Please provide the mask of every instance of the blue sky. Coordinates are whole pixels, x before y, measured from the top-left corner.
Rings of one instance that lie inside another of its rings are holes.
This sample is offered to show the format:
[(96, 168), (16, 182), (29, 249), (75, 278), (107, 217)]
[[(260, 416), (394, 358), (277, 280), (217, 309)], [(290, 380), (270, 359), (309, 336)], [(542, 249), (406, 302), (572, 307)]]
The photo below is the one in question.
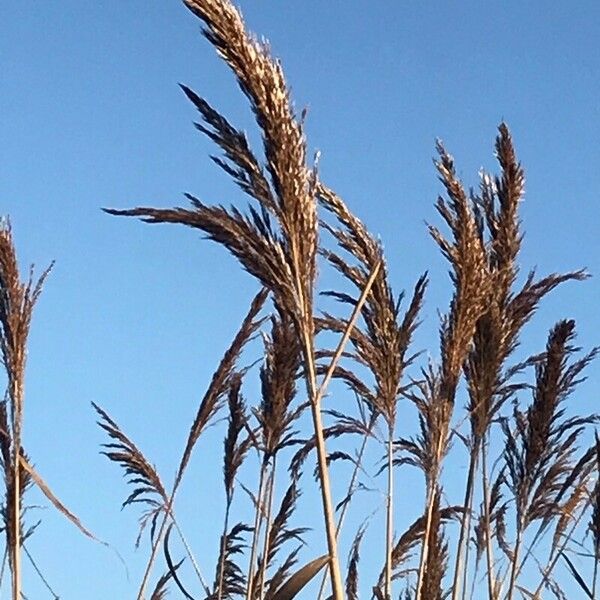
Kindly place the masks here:
[[(257, 140), (251, 115), (229, 71), (199, 34), (199, 22), (177, 2), (63, 2), (4, 3), (0, 10), (0, 214), (10, 214), (22, 265), (57, 262), (34, 317), (29, 354), (25, 431), (26, 446), (41, 474), (88, 526), (120, 552), (129, 568), (129, 578), (114, 552), (87, 541), (49, 509), (38, 513), (43, 522), (29, 547), (61, 598), (125, 598), (133, 595), (146, 554), (145, 548), (135, 554), (136, 512), (118, 510), (126, 491), (118, 471), (97, 453), (102, 437), (94, 424), (90, 400), (106, 408), (170, 480), (200, 396), (258, 286), (221, 249), (199, 239), (197, 232), (171, 227), (151, 227), (101, 214), (100, 207), (169, 206), (185, 203), (181, 192), (191, 192), (208, 202), (239, 202), (239, 194), (207, 157), (215, 149), (191, 127), (196, 115), (176, 84), (187, 83)], [(426, 233), (425, 221), (439, 223), (432, 204), (440, 190), (431, 160), (436, 136), (443, 139), (467, 185), (476, 185), (479, 167), (495, 168), (492, 150), (497, 124), (504, 118), (511, 128), (528, 179), (522, 212), (526, 237), (522, 259), (523, 271), (535, 266), (543, 273), (587, 267), (595, 277), (584, 283), (566, 285), (545, 302), (524, 338), (524, 348), (539, 352), (549, 327), (560, 317), (576, 318), (584, 349), (599, 343), (600, 259), (600, 54), (597, 50), (600, 10), (598, 3), (453, 2), (264, 2), (245, 0), (241, 5), (250, 28), (268, 38), (284, 66), (298, 108), (308, 107), (307, 134), (311, 151), (321, 150), (321, 176), (383, 240), (396, 289), (409, 288), (425, 269), (432, 279), (416, 347), (436, 353), (437, 313), (450, 299), (445, 265)], [(209, 574), (221, 496), (219, 467), (220, 431), (200, 445), (178, 508)], [(596, 363), (575, 399), (584, 413), (596, 409), (600, 367)], [(25, 589), (31, 599), (47, 597), (30, 571)], [(400, 482), (397, 498), (402, 511), (417, 510)], [(464, 463), (450, 465), (462, 475)]]

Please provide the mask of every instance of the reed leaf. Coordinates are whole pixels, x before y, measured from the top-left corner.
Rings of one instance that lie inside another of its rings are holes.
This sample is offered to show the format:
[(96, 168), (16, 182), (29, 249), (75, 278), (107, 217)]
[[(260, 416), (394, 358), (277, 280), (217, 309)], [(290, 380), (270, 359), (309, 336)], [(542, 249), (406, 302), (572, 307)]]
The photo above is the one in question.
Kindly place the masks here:
[(265, 600), (293, 600), (298, 594), (318, 573), (329, 561), (329, 557), (325, 555), (314, 560), (304, 565), (301, 569), (297, 571), (286, 581), (284, 585), (280, 588), (270, 597)]

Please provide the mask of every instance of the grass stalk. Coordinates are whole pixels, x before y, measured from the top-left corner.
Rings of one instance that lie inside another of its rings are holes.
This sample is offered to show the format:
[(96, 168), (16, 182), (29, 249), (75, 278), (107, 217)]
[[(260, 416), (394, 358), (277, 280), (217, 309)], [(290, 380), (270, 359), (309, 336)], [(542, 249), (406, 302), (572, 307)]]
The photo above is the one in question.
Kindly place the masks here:
[(485, 547), (487, 571), (486, 575), (489, 599), (494, 600), (494, 563), (491, 530), (490, 507), (490, 501), (489, 482), (487, 462), (487, 441), (484, 436), (481, 448), (482, 466), (482, 480), (483, 498)]
[(326, 374), (318, 388), (316, 382), (316, 368), (314, 354), (313, 341), (305, 327), (303, 331), (303, 341), (307, 367), (307, 384), (309, 396), (311, 400), (311, 410), (315, 435), (318, 463), (319, 478), (321, 483), (321, 493), (326, 530), (328, 547), (333, 600), (343, 600), (343, 586), (337, 550), (337, 538), (335, 520), (331, 495), (321, 411), (321, 400), (332, 377), (338, 362), (349, 339), (357, 319), (380, 269), (381, 263), (377, 263), (372, 272), (363, 290), (332, 359)]
[(5, 549), (3, 555), (2, 563), (0, 569), (0, 589), (4, 578), (4, 574), (8, 558), (8, 547), (5, 547)]
[(173, 512), (171, 514), (171, 519), (177, 533), (195, 572), (200, 582), (204, 589), (205, 593), (210, 594), (210, 589), (206, 581), (203, 576), (197, 561), (187, 540)]
[(307, 386), (309, 395), (311, 399), (311, 413), (316, 443), (318, 470), (327, 540), (329, 559), (329, 566), (332, 585), (333, 600), (343, 600), (343, 587), (337, 549), (337, 541), (329, 475), (321, 411), (321, 398), (317, 388), (313, 344), (305, 332), (304, 339), (305, 356), (307, 360), (308, 374)]
[(154, 541), (151, 547), (151, 552), (136, 596), (137, 600), (144, 600), (146, 590), (151, 572), (159, 550), (169, 519), (173, 523), (196, 574), (205, 591), (210, 591), (206, 581), (202, 575), (200, 568), (186, 539), (176, 519), (172, 510), (172, 506), (179, 484), (174, 488), (167, 504), (164, 509), (164, 513)]
[(520, 518), (517, 528), (515, 546), (510, 568), (510, 576), (509, 585), (507, 593), (507, 600), (512, 600), (514, 593), (518, 571), (519, 562), (522, 539), (523, 531), (523, 524)]
[(163, 516), (154, 541), (151, 546), (151, 550), (137, 595), (137, 600), (144, 600), (146, 590), (151, 572), (159, 550), (165, 532), (175, 495), (178, 489), (179, 485), (176, 481), (168, 503), (165, 507)]
[(52, 596), (54, 600), (60, 600), (60, 598), (53, 589), (36, 562), (30, 553), (25, 545), (23, 543), (23, 550), (30, 563), (38, 576), (42, 582), (44, 586)]
[(224, 566), (226, 554), (226, 541), (229, 525), (229, 520), (231, 504), (228, 498), (224, 518), (223, 530), (221, 538), (221, 545), (219, 559), (218, 572), (219, 576), (217, 588), (217, 600), (222, 600), (224, 576)]
[(415, 600), (421, 600), (421, 595), (424, 578), (426, 564), (428, 553), (428, 540), (430, 535), (433, 510), (433, 506), (435, 494), (433, 485), (430, 485), (427, 495), (426, 522), (420, 557), (417, 584)]
[(440, 459), (445, 442), (445, 434), (440, 432), (436, 449), (435, 448), (436, 464), (434, 467), (428, 484), (426, 516), (426, 521), (421, 551), (415, 600), (421, 600), (421, 595), (425, 572), (429, 550), (429, 539), (431, 531), (433, 512), (436, 494), (436, 488), (439, 477), (440, 463)]
[(393, 423), (389, 423), (388, 430), (387, 457), (387, 468), (388, 472), (387, 483), (386, 540), (385, 590), (385, 594), (386, 598), (392, 598), (392, 554), (394, 542), (393, 529), (393, 492), (394, 488), (393, 473), (393, 452), (394, 430)]
[[(377, 419), (377, 414), (373, 413), (369, 422), (367, 432), (364, 436), (362, 441), (348, 486), (346, 496), (348, 498), (353, 494), (360, 469), (363, 457), (368, 439)], [(345, 520), (345, 517), (349, 508), (350, 502), (349, 499), (342, 507), (336, 528), (336, 536), (338, 539)], [(329, 576), (329, 571), (326, 570), (323, 575), (318, 593), (317, 600), (322, 600), (323, 595)]]
[(270, 551), (270, 539), (272, 519), (272, 512), (274, 495), (275, 483), (276, 455), (274, 457), (268, 484), (268, 490), (265, 520), (265, 530), (263, 548), (263, 557), (261, 565), (261, 571), (259, 580), (260, 584), (258, 600), (263, 600), (269, 551)]
[(469, 560), (471, 555), (470, 552), (471, 548), (469, 543), (471, 532), (471, 519), (473, 507), (473, 498), (474, 494), (472, 491), (468, 505), (465, 509), (469, 513), (468, 518), (467, 531), (465, 545), (465, 554), (462, 580), (462, 600), (466, 600), (468, 583), (469, 569)]
[(558, 549), (559, 550), (553, 549), (549, 563), (543, 573), (542, 579), (533, 594), (533, 598), (539, 598), (539, 595), (544, 585), (549, 578), (561, 555), (569, 542), (573, 536), (576, 529), (590, 505), (589, 499), (584, 505), (580, 513), (574, 522), (568, 534), (564, 538), (563, 542)]
[[(457, 600), (461, 595), (461, 585), (464, 585), (463, 576), (463, 567), (466, 575), (467, 565), (468, 540), (471, 526), (471, 512), (477, 463), (478, 449), (474, 448), (470, 454), (469, 466), (464, 498), (463, 505), (464, 511), (462, 515), (458, 542), (456, 551), (455, 564), (452, 589), (452, 600)], [(465, 557), (463, 566), (463, 555)]]
[(254, 523), (251, 550), (248, 570), (246, 596), (246, 600), (252, 600), (252, 594), (254, 583), (254, 569), (258, 545), (263, 519), (263, 502), (264, 488), (267, 465), (265, 461), (262, 461), (259, 479), (259, 488), (256, 502)]
[(594, 558), (594, 564), (592, 582), (592, 595), (594, 599), (595, 600), (596, 594), (597, 581), (598, 569), (598, 559), (596, 555)]
[(21, 600), (21, 530), (20, 526), (21, 518), (21, 496), (20, 463), (23, 387), (20, 374), (17, 379), (13, 373), (10, 384), (10, 395), (12, 402), (13, 460), (13, 520), (12, 525), (13, 529), (12, 552), (12, 594), (13, 600)]

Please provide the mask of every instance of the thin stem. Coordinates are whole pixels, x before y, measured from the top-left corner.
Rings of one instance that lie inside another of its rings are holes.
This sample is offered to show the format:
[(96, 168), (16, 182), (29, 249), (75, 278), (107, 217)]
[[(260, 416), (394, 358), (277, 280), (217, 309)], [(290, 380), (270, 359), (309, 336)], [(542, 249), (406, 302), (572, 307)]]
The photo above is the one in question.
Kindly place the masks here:
[(592, 596), (594, 600), (595, 600), (596, 594), (597, 579), (598, 569), (598, 552), (596, 551), (594, 559), (594, 565), (592, 583)]
[[(461, 584), (464, 585), (461, 575), (463, 568), (463, 556), (466, 552), (465, 547), (465, 539), (468, 552), (468, 539), (470, 532), (471, 519), (470, 518), (472, 505), (475, 475), (477, 464), (478, 448), (474, 447), (470, 455), (469, 467), (463, 505), (463, 512), (456, 555), (452, 591), (452, 600), (457, 600), (461, 593)], [(465, 556), (465, 575), (466, 573), (466, 562), (467, 558)]]
[(158, 552), (158, 549), (162, 541), (169, 515), (171, 506), (178, 487), (178, 482), (176, 481), (168, 503), (165, 507), (163, 517), (156, 536), (154, 542), (151, 547), (151, 551), (137, 595), (137, 600), (144, 600), (144, 596), (152, 568)]
[(482, 459), (482, 481), (483, 493), (484, 515), (484, 532), (486, 543), (486, 554), (488, 591), (489, 599), (493, 600), (494, 596), (494, 565), (492, 541), (491, 530), (489, 484), (487, 462), (487, 440), (485, 436), (484, 437), (481, 449)]
[(321, 397), (319, 393), (321, 388), (317, 389), (316, 364), (314, 350), (314, 323), (311, 304), (306, 296), (306, 290), (299, 277), (301, 270), (301, 261), (296, 244), (292, 244), (291, 249), (293, 260), (297, 291), (300, 311), (301, 335), (303, 346), (303, 351), (307, 377), (305, 379), (311, 406), (311, 413), (316, 442), (318, 472), (319, 476), (329, 558), (329, 567), (331, 576), (333, 600), (343, 600), (343, 589), (337, 547), (337, 540), (334, 529), (334, 517), (328, 466), (320, 403)]
[(311, 410), (315, 434), (321, 492), (328, 547), (333, 600), (343, 600), (343, 587), (337, 549), (337, 540), (334, 515), (329, 476), (321, 411), (321, 400), (327, 386), (333, 374), (356, 321), (364, 304), (381, 266), (379, 261), (375, 266), (355, 307), (351, 318), (331, 362), (327, 374), (317, 389), (316, 370), (313, 343), (308, 327), (304, 327), (302, 332), (305, 358), (307, 369), (307, 383), (308, 393), (311, 400)]
[(262, 504), (263, 499), (266, 470), (267, 464), (263, 459), (261, 466), (258, 495), (257, 497), (253, 533), (253, 538), (252, 542), (247, 581), (246, 600), (251, 600), (254, 583), (254, 567), (256, 556), (260, 531), (262, 528), (263, 515)]
[(200, 570), (199, 566), (191, 549), (182, 531), (176, 518), (175, 517), (174, 513), (171, 513), (171, 518), (177, 532), (184, 547), (196, 574), (198, 578), (206, 593), (210, 595), (210, 589)]
[(274, 455), (273, 459), (273, 463), (268, 485), (269, 489), (268, 494), (266, 513), (266, 522), (263, 549), (263, 555), (261, 567), (261, 572), (259, 582), (260, 586), (259, 593), (259, 600), (263, 600), (264, 589), (269, 550), (270, 552), (270, 536), (272, 520), (272, 510), (274, 494), (276, 459), (276, 458)]
[[(363, 456), (365, 451), (368, 438), (371, 433), (377, 419), (377, 413), (373, 413), (368, 425), (367, 432), (364, 436), (361, 445), (353, 471), (347, 490), (346, 497), (348, 501), (344, 503), (337, 523), (336, 532), (336, 536), (338, 539), (350, 504), (349, 500), (354, 491)], [(317, 600), (322, 600), (325, 587), (329, 577), (329, 571), (326, 570), (323, 575)]]
[(315, 432), (319, 477), (321, 484), (321, 493), (326, 531), (330, 565), (330, 573), (332, 584), (333, 600), (343, 600), (342, 582), (337, 549), (337, 540), (334, 527), (334, 516), (328, 467), (326, 460), (327, 456), (324, 437), (320, 401), (316, 387), (316, 381), (314, 359), (314, 354), (312, 348), (312, 341), (305, 339), (309, 366), (308, 373), (309, 377), (308, 390), (309, 394), (313, 399), (311, 403), (311, 409), (313, 424), (313, 428)]
[(426, 523), (421, 551), (418, 575), (416, 595), (416, 600), (421, 600), (421, 594), (424, 577), (426, 563), (428, 555), (428, 541), (430, 533), (433, 509), (434, 489), (434, 482), (430, 483), (427, 495), (427, 504)]
[(1, 587), (4, 575), (6, 564), (8, 556), (8, 548), (6, 545), (3, 555), (2, 564), (0, 570), (0, 589)]
[(469, 561), (471, 553), (471, 548), (469, 542), (471, 531), (471, 517), (473, 513), (473, 492), (470, 498), (468, 507), (465, 509), (468, 511), (468, 515), (467, 535), (465, 544), (465, 555), (462, 582), (463, 587), (462, 596), (462, 600), (466, 600), (467, 593), (467, 589), (469, 570)]
[[(470, 591), (469, 596), (470, 600), (473, 600), (475, 592), (476, 582), (477, 584), (477, 575), (478, 569), (476, 565), (475, 571), (471, 580)], [(493, 600), (490, 597), (489, 600)]]
[(392, 560), (393, 538), (393, 435), (394, 429), (393, 422), (389, 422), (388, 427), (387, 459), (388, 465), (387, 493), (386, 538), (386, 563), (385, 586), (385, 598), (392, 598)]
[(524, 555), (520, 562), (519, 568), (517, 572), (517, 577), (532, 554), (535, 548), (546, 532), (548, 525), (551, 522), (548, 520), (544, 520), (537, 529), (536, 533), (531, 541), (528, 545), (527, 550)]
[(217, 594), (217, 600), (221, 600), (223, 591), (224, 571), (224, 564), (226, 551), (227, 535), (229, 523), (229, 519), (231, 504), (231, 498), (227, 498), (223, 529), (221, 540), (221, 544), (218, 571), (219, 576)]
[(175, 494), (178, 488), (177, 481), (170, 497), (166, 503), (164, 515), (156, 538), (151, 550), (151, 555), (147, 564), (143, 579), (137, 596), (138, 600), (143, 600), (145, 591), (153, 563), (155, 559), (169, 518), (173, 524), (184, 547), (196, 574), (207, 595), (210, 595), (210, 589), (202, 574), (198, 564), (172, 509), (172, 505)]
[(12, 374), (11, 380), (12, 421), (13, 441), (13, 524), (13, 544), (12, 553), (13, 557), (12, 566), (12, 579), (13, 583), (12, 590), (13, 600), (21, 600), (21, 537), (20, 524), (21, 520), (20, 469), (22, 405), (23, 394), (22, 383), (15, 378), (15, 374)]
[(513, 558), (511, 566), (511, 572), (509, 586), (507, 594), (507, 600), (512, 600), (513, 598), (514, 590), (516, 582), (518, 568), (519, 554), (521, 548), (523, 525), (522, 519), (519, 519), (517, 530), (514, 552)]
[(436, 463), (432, 471), (432, 476), (428, 482), (427, 499), (426, 523), (421, 551), (416, 593), (416, 600), (421, 600), (421, 594), (429, 549), (429, 539), (431, 528), (433, 513), (433, 506), (437, 489), (437, 483), (439, 479), (442, 450), (446, 441), (446, 435), (443, 431), (439, 434), (435, 457)]
[(534, 598), (538, 598), (542, 588), (548, 579), (566, 546), (572, 537), (579, 523), (585, 514), (590, 504), (590, 499), (588, 499), (582, 509), (579, 515), (573, 524), (569, 533), (565, 537), (563, 542), (558, 551), (551, 553), (551, 559), (548, 565), (544, 571), (542, 579), (535, 591), (533, 595)]
[(40, 579), (49, 592), (51, 593), (55, 600), (60, 600), (60, 598), (53, 589), (41, 571), (25, 545), (23, 545), (23, 550)]
[(172, 508), (175, 496), (181, 482), (181, 477), (178, 477), (175, 482), (170, 497), (165, 501), (163, 518), (157, 532), (154, 542), (151, 547), (151, 553), (138, 591), (137, 600), (144, 600), (144, 596), (154, 562), (156, 559), (166, 528), (167, 524), (170, 518), (176, 529), (197, 574), (201, 583), (206, 591), (209, 589), (202, 575), (189, 546), (177, 522)]

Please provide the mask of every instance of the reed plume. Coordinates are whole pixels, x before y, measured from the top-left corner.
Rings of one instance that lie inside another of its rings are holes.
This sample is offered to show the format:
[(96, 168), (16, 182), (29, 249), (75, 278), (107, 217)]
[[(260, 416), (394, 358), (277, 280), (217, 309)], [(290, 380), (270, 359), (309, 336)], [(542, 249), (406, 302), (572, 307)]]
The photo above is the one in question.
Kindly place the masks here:
[[(386, 596), (392, 596), (393, 499), (393, 447), (398, 402), (403, 392), (405, 371), (415, 357), (407, 354), (417, 323), (427, 284), (426, 274), (418, 280), (408, 307), (404, 315), (400, 315), (400, 307), (403, 296), (395, 297), (390, 285), (386, 265), (381, 246), (368, 231), (361, 221), (351, 213), (341, 198), (321, 184), (319, 188), (319, 199), (322, 205), (337, 218), (339, 228), (324, 224), (336, 241), (340, 249), (359, 264), (354, 265), (337, 252), (322, 251), (326, 258), (359, 292), (363, 290), (374, 268), (379, 265), (378, 274), (360, 312), (365, 326), (355, 325), (350, 336), (353, 352), (347, 354), (359, 364), (368, 368), (374, 379), (374, 388), (365, 390), (363, 382), (357, 385), (358, 378), (350, 372), (340, 369), (337, 373), (362, 400), (367, 402), (374, 417), (380, 415), (384, 418), (387, 428), (386, 450), (388, 480), (386, 522), (386, 576), (384, 590)], [(349, 322), (326, 313), (320, 321), (321, 328), (343, 333)], [(345, 293), (331, 291), (324, 293), (356, 308), (357, 299)]]
[(107, 434), (111, 441), (101, 445), (105, 449), (102, 453), (111, 461), (120, 465), (132, 490), (122, 504), (123, 508), (129, 505), (138, 504), (143, 505), (145, 509), (140, 518), (140, 526), (135, 546), (138, 547), (143, 533), (149, 524), (151, 539), (154, 543), (157, 522), (162, 512), (166, 510), (169, 502), (168, 494), (156, 469), (146, 458), (139, 448), (131, 441), (112, 418), (101, 408), (96, 403), (91, 404), (99, 416), (98, 424)]
[[(137, 599), (141, 600), (174, 498), (200, 435), (226, 404), (230, 408), (224, 444), (225, 515), (214, 582), (207, 596), (212, 600), (243, 596), (248, 600), (291, 599), (327, 561), (332, 585), (332, 600), (344, 599), (336, 542), (344, 512), (336, 528), (328, 469), (333, 461), (352, 461), (355, 467), (348, 493), (337, 507), (348, 508), (367, 439), (374, 436), (378, 419), (385, 425), (387, 483), (385, 565), (373, 593), (378, 600), (395, 598), (392, 581), (405, 578), (405, 598), (466, 600), (472, 531), (476, 553), (473, 581), (485, 553), (488, 598), (497, 600), (508, 577), (508, 600), (512, 600), (520, 571), (547, 527), (556, 522), (550, 561), (553, 566), (562, 554), (586, 495), (594, 459), (593, 454), (577, 455), (580, 436), (596, 417), (566, 417), (561, 404), (597, 351), (572, 362), (574, 326), (562, 320), (551, 332), (545, 353), (514, 363), (523, 327), (531, 320), (544, 296), (565, 281), (585, 279), (584, 270), (538, 277), (532, 270), (519, 286), (519, 261), (523, 235), (518, 211), (526, 181), (507, 126), (501, 123), (494, 147), (500, 171), (496, 177), (483, 172), (478, 192), (468, 191), (457, 175), (453, 157), (438, 142), (436, 168), (446, 193), (435, 205), (449, 233), (429, 225), (429, 232), (449, 264), (453, 295), (439, 327), (440, 360), (427, 363), (418, 380), (406, 380), (406, 371), (417, 356), (409, 351), (427, 288), (426, 274), (418, 279), (403, 311), (403, 294), (393, 293), (382, 245), (332, 190), (320, 181), (315, 166), (308, 164), (302, 117), (297, 118), (280, 63), (272, 57), (269, 47), (247, 31), (240, 13), (229, 0), (184, 0), (187, 7), (204, 23), (203, 34), (233, 72), (252, 109), (263, 142), (260, 154), (254, 152), (245, 134), (189, 87), (181, 88), (200, 116), (196, 128), (219, 146), (221, 154), (212, 158), (251, 200), (247, 207), (210, 205), (187, 193), (190, 206), (106, 210), (112, 214), (138, 217), (150, 223), (178, 223), (201, 231), (228, 250), (264, 288), (213, 378), (192, 425), (171, 493), (157, 493), (165, 512), (152, 540), (152, 552)], [(300, 471), (312, 449), (317, 451), (316, 477), (320, 485), (328, 553), (295, 572), (300, 546), (282, 554), (285, 544), (300, 540), (303, 528), (290, 525), (300, 491)], [(407, 464), (421, 468), (425, 479), (425, 504), (422, 516), (399, 538), (394, 537), (394, 468)], [(236, 367), (243, 346), (265, 323), (256, 316), (269, 293), (274, 304), (270, 333), (264, 333), (264, 358), (260, 371), (260, 400), (247, 406), (241, 390), (244, 371)], [(444, 507), (443, 465), (454, 435), (464, 442), (470, 461), (462, 506)], [(252, 448), (259, 456), (258, 489), (245, 488), (255, 505), (253, 528), (241, 521), (230, 527), (230, 515), (239, 467)], [(315, 318), (315, 279), (319, 252), (352, 290), (324, 292), (353, 310), (350, 318), (327, 313)], [(359, 419), (346, 410), (322, 410), (321, 400), (332, 376), (342, 381), (360, 399)], [(345, 588), (348, 598), (358, 598), (359, 549), (365, 530), (361, 527), (351, 544)], [(397, 437), (398, 401), (406, 397), (418, 410), (418, 432)], [(447, 590), (446, 571), (450, 554), (443, 524), (452, 519), (460, 521), (451, 590)], [(533, 402), (526, 412), (519, 411), (516, 397), (528, 387), (520, 380), (531, 366), (537, 374)], [(460, 382), (465, 377), (467, 435), (452, 427)], [(291, 482), (282, 495), (277, 462), (283, 450), (300, 443), (289, 465)], [(364, 441), (356, 459), (344, 446), (328, 453), (325, 442), (355, 433)], [(490, 469), (489, 440), (496, 423), (501, 421), (505, 437), (504, 451)], [(315, 349), (315, 335), (324, 329), (342, 336), (337, 350)], [(338, 247), (319, 246), (318, 204), (329, 214), (321, 224)], [(306, 437), (296, 430), (299, 417), (310, 407), (313, 429)], [(523, 533), (535, 521), (540, 527), (524, 556)], [(407, 560), (417, 547), (419, 564), (415, 587)], [(298, 378), (305, 379), (308, 400), (296, 402)], [(544, 585), (560, 593), (549, 568), (544, 571)], [(513, 531), (506, 525), (514, 505), (516, 542), (507, 541)], [(470, 520), (476, 498), (481, 506), (474, 528)], [(250, 549), (247, 572), (240, 558), (247, 545)], [(503, 409), (512, 402), (516, 408), (509, 419)], [(323, 415), (333, 420), (324, 427)]]
[[(271, 336), (264, 335), (264, 360), (260, 370), (261, 390), (261, 403), (252, 411), (257, 423), (257, 439), (256, 443), (261, 459), (259, 486), (248, 578), (247, 599), (253, 598), (258, 593), (260, 598), (266, 579), (266, 570), (270, 565), (273, 558), (271, 545), (278, 532), (277, 521), (271, 522), (277, 462), (277, 455), (285, 448), (296, 443), (296, 432), (291, 428), (306, 407), (305, 403), (293, 408), (293, 402), (296, 395), (296, 384), (302, 356), (302, 349), (292, 323), (285, 311), (279, 310), (279, 315), (271, 318)], [(255, 560), (263, 524), (266, 524), (263, 539), (262, 557), (255, 572)], [(279, 575), (281, 584), (288, 571), (283, 571)], [(289, 508), (296, 506), (294, 501)]]
[(258, 202), (258, 208), (250, 206), (246, 215), (236, 208), (210, 207), (188, 194), (193, 208), (109, 210), (111, 214), (137, 216), (147, 221), (180, 223), (204, 231), (210, 238), (225, 246), (241, 263), (246, 270), (257, 278), (273, 293), (276, 304), (288, 314), (302, 343), (302, 352), (307, 376), (306, 380), (316, 438), (325, 524), (335, 600), (341, 600), (343, 589), (338, 561), (334, 522), (314, 355), (313, 291), (316, 272), (318, 225), (316, 209), (316, 175), (306, 163), (306, 145), (300, 121), (296, 118), (280, 63), (273, 59), (266, 44), (258, 42), (246, 29), (239, 11), (227, 0), (186, 0), (185, 5), (204, 22), (203, 34), (232, 70), (253, 111), (263, 139), (264, 162), (268, 178), (264, 176), (259, 160), (254, 156), (243, 135), (215, 110), (186, 88), (185, 91), (202, 115), (204, 125), (198, 126), (221, 147), (225, 156), (216, 161), (247, 192)]
[(507, 468), (507, 484), (515, 499), (516, 525), (516, 538), (508, 594), (509, 600), (513, 597), (523, 533), (532, 522), (554, 516), (557, 510), (555, 497), (574, 466), (573, 456), (576, 450), (578, 440), (585, 426), (596, 421), (595, 416), (580, 416), (565, 418), (564, 402), (581, 380), (580, 374), (598, 353), (598, 348), (575, 360), (570, 360), (579, 349), (572, 345), (575, 335), (575, 322), (571, 320), (557, 322), (550, 332), (543, 361), (536, 366), (536, 384), (533, 393), (533, 400), (526, 413), (519, 413), (515, 407), (515, 419), (516, 429), (514, 433), (504, 420), (503, 427), (506, 439), (504, 457)]
[(51, 269), (52, 265), (43, 272), (38, 279), (34, 281), (33, 266), (30, 270), (28, 281), (22, 282), (20, 276), (10, 222), (3, 219), (0, 223), (0, 351), (7, 378), (7, 391), (2, 410), (4, 417), (1, 445), (5, 485), (4, 511), (6, 539), (12, 576), (12, 588), (13, 600), (21, 600), (22, 497), (30, 482), (29, 476), (23, 472), (22, 460), (24, 456), (22, 445), (22, 435), (24, 408), (24, 384), (28, 336), (34, 307), (42, 291), (43, 284)]
[[(486, 300), (486, 309), (477, 322), (472, 344), (464, 367), (469, 399), (467, 407), (471, 426), (469, 442), (470, 456), (464, 503), (465, 511), (457, 548), (452, 597), (456, 600), (460, 593), (463, 555), (468, 553), (468, 546), (463, 545), (470, 534), (470, 519), (476, 472), (480, 459), (485, 465), (486, 439), (492, 422), (502, 407), (523, 386), (514, 382), (514, 378), (530, 361), (514, 365), (506, 364), (519, 344), (519, 336), (524, 325), (531, 319), (543, 297), (562, 282), (573, 279), (582, 279), (586, 276), (582, 270), (561, 275), (553, 274), (536, 281), (532, 271), (521, 290), (515, 290), (519, 269), (518, 260), (523, 238), (519, 215), (519, 206), (524, 195), (525, 177), (523, 169), (517, 158), (510, 131), (503, 122), (496, 137), (495, 152), (500, 168), (500, 175), (494, 177), (487, 173), (482, 173), (479, 194), (471, 193), (471, 200), (477, 219), (480, 237), (485, 243), (487, 272), (490, 283)], [(493, 568), (492, 557), (487, 553), (488, 585), (491, 594)], [(482, 471), (482, 487), (487, 488), (487, 473)]]
[[(429, 225), (429, 232), (452, 267), (450, 275), (454, 290), (448, 313), (442, 317), (440, 332), (440, 347), (441, 361), (439, 367), (430, 366), (428, 370), (423, 372), (425, 384), (420, 386), (421, 398), (413, 397), (419, 410), (425, 412), (420, 415), (422, 440), (430, 445), (427, 458), (426, 485), (427, 526), (421, 553), (416, 598), (420, 600), (427, 562), (429, 537), (442, 462), (448, 448), (450, 424), (454, 409), (455, 397), (463, 365), (471, 346), (477, 323), (484, 312), (490, 283), (486, 267), (486, 248), (481, 236), (478, 216), (472, 205), (461, 181), (457, 178), (453, 158), (438, 140), (437, 147), (439, 158), (435, 164), (447, 195), (447, 200), (440, 196), (436, 204), (437, 210), (449, 228), (452, 235), (448, 240), (437, 227)], [(406, 447), (410, 451), (416, 448), (409, 443)], [(423, 428), (432, 428), (426, 432)]]

